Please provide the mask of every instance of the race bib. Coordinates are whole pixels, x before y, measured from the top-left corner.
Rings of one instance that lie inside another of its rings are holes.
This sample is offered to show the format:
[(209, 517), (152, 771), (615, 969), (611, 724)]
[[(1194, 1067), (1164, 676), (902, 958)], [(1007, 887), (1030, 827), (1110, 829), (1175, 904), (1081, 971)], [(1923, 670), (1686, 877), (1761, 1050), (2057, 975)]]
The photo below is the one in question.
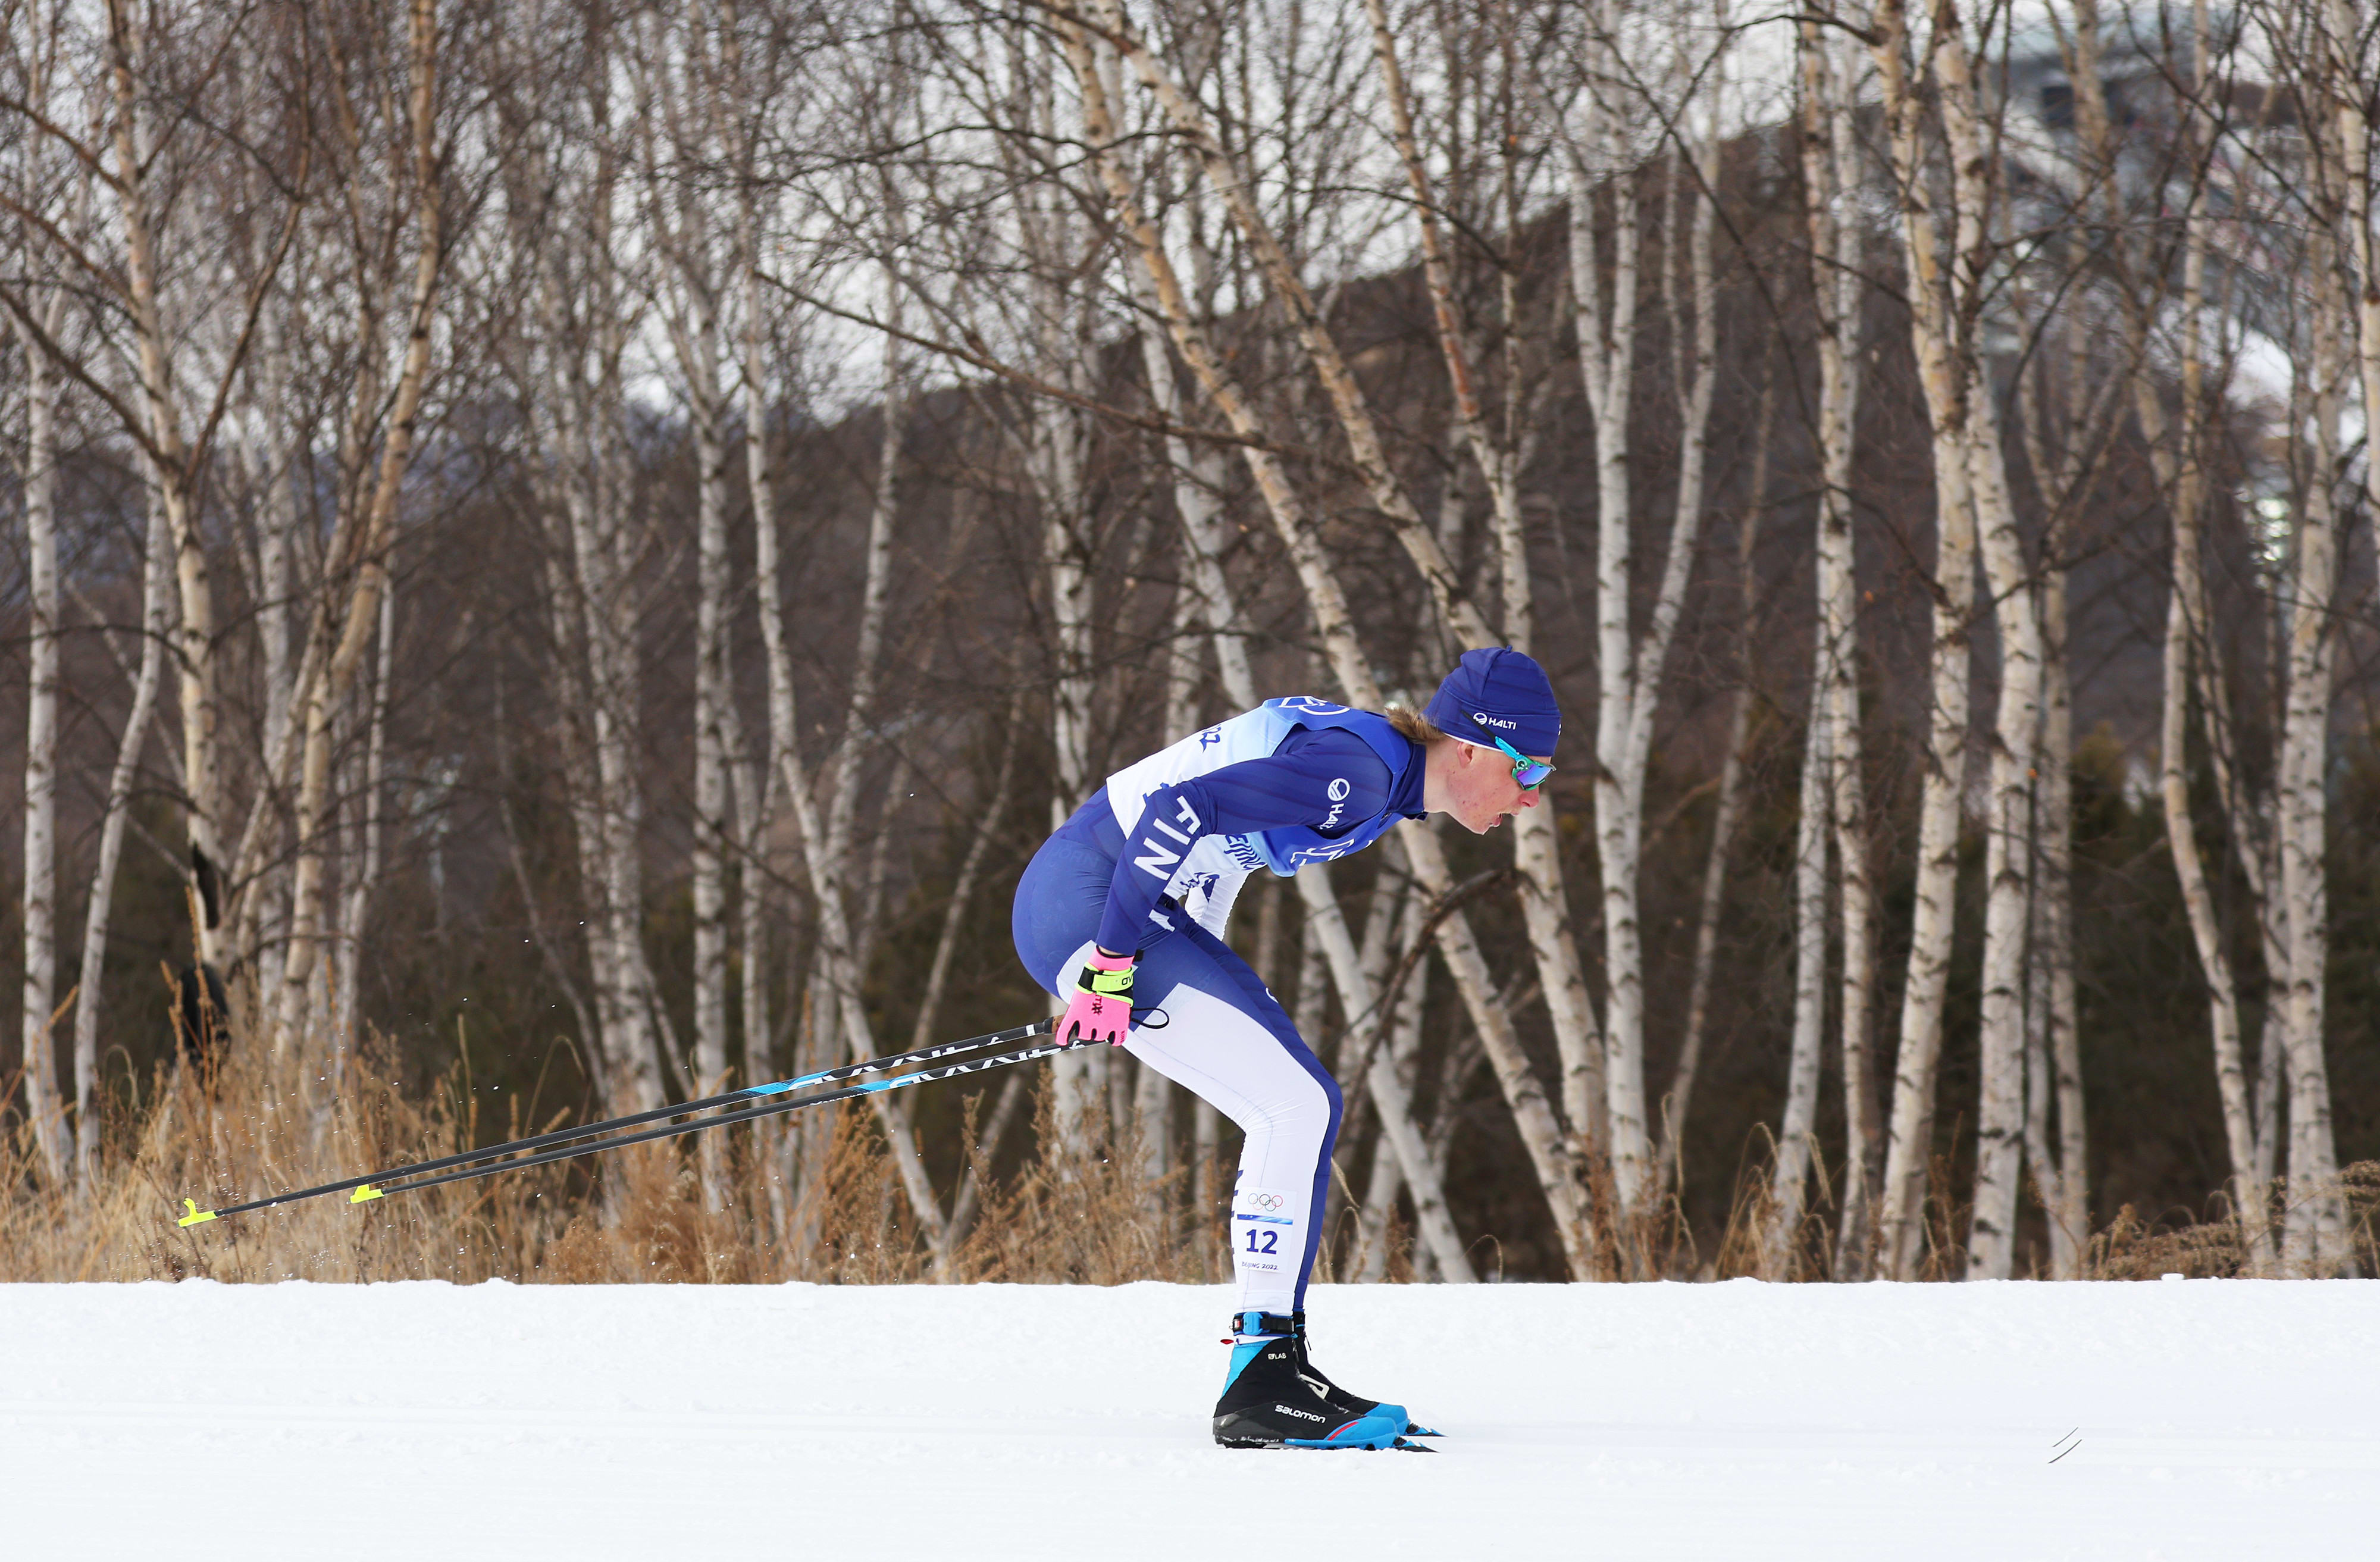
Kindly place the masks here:
[(1293, 1271), (1303, 1255), (1303, 1247), (1296, 1235), (1298, 1198), (1293, 1193), (1278, 1190), (1243, 1187), (1234, 1192), (1232, 1222), (1234, 1259), (1238, 1269), (1268, 1273)]

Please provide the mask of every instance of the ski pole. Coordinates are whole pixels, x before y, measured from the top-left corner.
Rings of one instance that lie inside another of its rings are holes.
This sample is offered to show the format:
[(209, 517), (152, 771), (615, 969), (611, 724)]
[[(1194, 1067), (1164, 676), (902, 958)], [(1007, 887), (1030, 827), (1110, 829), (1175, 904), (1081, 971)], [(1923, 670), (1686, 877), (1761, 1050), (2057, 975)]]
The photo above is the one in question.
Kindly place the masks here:
[(825, 1069), (703, 1098), (387, 1169), (225, 1208), (200, 1211), (192, 1199), (185, 1199), (186, 1213), (176, 1223), (186, 1226), (233, 1214), (243, 1214), (352, 1190), (358, 1190), (351, 1203), (380, 1196), (373, 1189), (379, 1183), (575, 1141), (648, 1123), (722, 1106), (756, 1101), (820, 1084), (830, 1083), (1017, 1042), (1053, 1031), (1055, 1019), (1046, 1019), (1021, 1027)]
[(652, 1141), (686, 1134), (923, 1083), (1038, 1060), (1087, 1043), (1058, 1041), (1012, 1053), (964, 1061), (790, 1100), (775, 1101), (690, 1123), (675, 1125), (550, 1150), (525, 1159), (462, 1169), (387, 1186), (360, 1189), (351, 1202), (365, 1202), (364, 1194), (375, 1199), (517, 1169), (524, 1169)]

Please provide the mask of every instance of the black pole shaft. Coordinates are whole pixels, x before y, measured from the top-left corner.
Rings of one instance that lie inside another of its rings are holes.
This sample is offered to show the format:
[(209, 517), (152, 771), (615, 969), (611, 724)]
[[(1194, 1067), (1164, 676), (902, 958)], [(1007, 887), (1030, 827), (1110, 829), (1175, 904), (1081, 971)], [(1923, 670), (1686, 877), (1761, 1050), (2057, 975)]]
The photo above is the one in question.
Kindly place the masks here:
[(1054, 1042), (1013, 1053), (946, 1065), (878, 1082), (849, 1086), (818, 1094), (801, 1096), (698, 1120), (548, 1151), (524, 1159), (448, 1172), (444, 1174), (376, 1188), (382, 1195), (392, 1195), (505, 1172), (542, 1165), (618, 1148), (751, 1121), (767, 1117), (887, 1092), (891, 1090), (1038, 1060), (1085, 1043)]
[(407, 1178), (586, 1139), (644, 1124), (766, 1097), (1008, 1043), (1051, 1031), (1055, 1021), (1045, 1019), (1026, 1026), (833, 1068), (780, 1081), (776, 1081), (416, 1163), (407, 1164), (280, 1195), (255, 1200), (210, 1212), (218, 1217), (256, 1211)]

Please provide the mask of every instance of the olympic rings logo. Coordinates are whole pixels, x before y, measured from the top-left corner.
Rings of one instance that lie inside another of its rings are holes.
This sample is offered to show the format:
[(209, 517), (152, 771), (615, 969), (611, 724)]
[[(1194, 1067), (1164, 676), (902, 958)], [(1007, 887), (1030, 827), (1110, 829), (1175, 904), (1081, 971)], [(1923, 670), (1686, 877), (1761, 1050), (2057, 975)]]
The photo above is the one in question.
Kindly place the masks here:
[(1253, 1196), (1249, 1202), (1257, 1208), (1266, 1212), (1276, 1211), (1283, 1206), (1285, 1200), (1281, 1194), (1270, 1192), (1262, 1192)]

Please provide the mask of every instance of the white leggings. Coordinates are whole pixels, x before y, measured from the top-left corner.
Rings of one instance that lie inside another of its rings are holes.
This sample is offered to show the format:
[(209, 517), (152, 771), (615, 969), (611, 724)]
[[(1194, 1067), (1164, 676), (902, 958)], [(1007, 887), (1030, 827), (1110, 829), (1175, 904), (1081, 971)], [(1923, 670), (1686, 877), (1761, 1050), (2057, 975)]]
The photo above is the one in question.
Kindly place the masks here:
[(1340, 1092), (1292, 1030), (1293, 1053), (1277, 1031), (1226, 997), (1182, 982), (1158, 1001), (1170, 1021), (1163, 1029), (1135, 1030), (1124, 1044), (1142, 1062), (1208, 1102), (1244, 1130), (1245, 1138), (1233, 1193), (1231, 1230), (1240, 1310), (1285, 1313), (1300, 1307), (1326, 1209), (1330, 1153), (1340, 1117)]
[[(1135, 1010), (1163, 1009), (1166, 1023), (1135, 1028), (1124, 1045), (1142, 1061), (1208, 1102), (1241, 1129), (1245, 1137), (1230, 1222), (1241, 1310), (1283, 1312), (1301, 1308), (1318, 1240), (1342, 1098), (1336, 1083), (1247, 963), (1203, 928), (1192, 923), (1144, 948), (1135, 973)], [(1045, 844), (1026, 871), (1014, 904), (1014, 937), (1019, 955), (1038, 983), (1054, 995), (1070, 993), (1105, 906), (1114, 859), (1062, 832)]]

